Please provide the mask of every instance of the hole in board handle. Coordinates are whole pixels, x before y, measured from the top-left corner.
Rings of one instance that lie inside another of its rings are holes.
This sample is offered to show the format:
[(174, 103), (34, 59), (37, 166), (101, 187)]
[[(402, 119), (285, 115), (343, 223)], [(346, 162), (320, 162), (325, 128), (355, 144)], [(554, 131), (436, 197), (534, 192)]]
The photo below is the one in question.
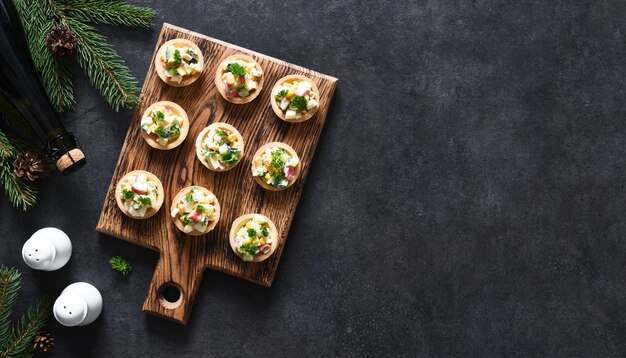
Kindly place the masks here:
[(157, 296), (159, 301), (164, 308), (169, 309), (174, 309), (178, 307), (182, 304), (182, 288), (176, 283), (171, 282), (163, 284), (159, 289)]

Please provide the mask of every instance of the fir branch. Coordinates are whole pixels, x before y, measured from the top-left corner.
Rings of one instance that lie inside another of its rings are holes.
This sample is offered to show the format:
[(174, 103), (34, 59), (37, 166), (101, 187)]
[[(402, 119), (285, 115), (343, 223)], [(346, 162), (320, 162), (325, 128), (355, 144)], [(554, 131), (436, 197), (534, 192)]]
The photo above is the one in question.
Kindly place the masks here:
[(91, 82), (116, 112), (121, 108), (131, 108), (139, 104), (137, 82), (123, 60), (106, 41), (106, 38), (93, 27), (75, 19), (68, 17), (61, 20), (63, 24), (76, 33), (78, 44), (76, 48), (79, 65), (85, 70)]
[(53, 25), (55, 16), (60, 16), (54, 12), (58, 10), (54, 3), (40, 0), (36, 1), (20, 0), (13, 0), (25, 33), (28, 47), (35, 67), (42, 77), (46, 91), (51, 102), (57, 111), (61, 111), (72, 109), (75, 103), (72, 85), (72, 75), (69, 65), (66, 60), (55, 56), (48, 49), (45, 42), (46, 35)]
[[(21, 274), (14, 268), (9, 268), (0, 264), (0, 337), (10, 337), (11, 333), (11, 327), (12, 307), (14, 302), (17, 297), (20, 288)], [(8, 340), (2, 339), (0, 342), (0, 350), (3, 350), (8, 344)]]
[(0, 132), (0, 151), (1, 159), (5, 160), (9, 160), (15, 151), (14, 147), (6, 135), (1, 131)]
[(11, 166), (10, 162), (5, 162), (0, 165), (0, 181), (3, 185), (5, 193), (13, 206), (24, 211), (25, 211), (33, 207), (36, 203), (37, 193), (37, 189), (29, 185), (15, 174)]
[(67, 59), (56, 57), (46, 46), (45, 37), (53, 26), (64, 25), (71, 29), (76, 35), (78, 42), (74, 55), (92, 83), (114, 110), (119, 111), (119, 108), (132, 108), (139, 103), (137, 82), (124, 62), (102, 35), (86, 22), (104, 23), (115, 25), (135, 26), (151, 28), (155, 13), (153, 9), (126, 4), (120, 0), (13, 0), (22, 21), (31, 55), (36, 68), (43, 78), (47, 93), (56, 110), (61, 111), (73, 108), (75, 104), (72, 85), (72, 75)]
[(13, 170), (12, 161), (23, 144), (15, 140), (11, 140), (0, 130), (0, 181), (9, 200), (13, 206), (25, 211), (32, 207), (36, 204), (37, 193), (37, 189), (20, 179)]
[(150, 29), (155, 16), (155, 11), (150, 8), (134, 6), (118, 0), (93, 0), (89, 1), (81, 0), (64, 0), (65, 5), (61, 6), (69, 15), (77, 20), (84, 22), (88, 22), (101, 23), (113, 25), (136, 26)]
[(18, 322), (11, 337), (10, 342), (0, 353), (0, 358), (7, 357), (22, 357), (29, 354), (32, 348), (32, 343), (34, 338), (51, 316), (53, 304), (52, 297), (46, 297), (38, 299), (34, 306), (30, 307), (25, 315), (22, 316)]

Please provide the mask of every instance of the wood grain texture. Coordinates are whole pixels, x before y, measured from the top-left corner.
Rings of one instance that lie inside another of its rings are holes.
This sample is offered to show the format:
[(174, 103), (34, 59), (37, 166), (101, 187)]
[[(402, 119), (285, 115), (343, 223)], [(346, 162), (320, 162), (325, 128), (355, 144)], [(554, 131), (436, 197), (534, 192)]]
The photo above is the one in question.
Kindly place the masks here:
[[(205, 268), (217, 270), (266, 286), (271, 286), (287, 236), (327, 114), (337, 83), (335, 78), (165, 23), (162, 28), (142, 91), (143, 100), (133, 117), (105, 199), (96, 230), (158, 251), (160, 255), (143, 307), (145, 311), (186, 325)], [(176, 229), (167, 209), (178, 190), (190, 185), (198, 185), (210, 189), (219, 200), (222, 210), (220, 221), (214, 230), (205, 235), (194, 237), (186, 235)], [(253, 102), (241, 105), (226, 102), (218, 92), (213, 79), (221, 58), (237, 53), (250, 54), (262, 67), (266, 77), (266, 87)], [(257, 185), (251, 175), (252, 154), (261, 146), (272, 141), (281, 141), (293, 147), (299, 155), (302, 167), (300, 177), (289, 189), (277, 192), (268, 191)], [(156, 215), (146, 220), (134, 220), (124, 215), (115, 204), (115, 185), (123, 175), (133, 170), (146, 170), (155, 174), (162, 181), (165, 191), (165, 203)], [(234, 219), (247, 213), (261, 213), (275, 222), (281, 241), (272, 257), (260, 263), (243, 262), (232, 250), (229, 243), (229, 232)], [(285, 122), (276, 116), (270, 105), (270, 90), (277, 79), (292, 74), (301, 74), (314, 80), (320, 92), (320, 107), (315, 116), (306, 122), (295, 124)], [(153, 103), (162, 100), (173, 101), (182, 106), (189, 116), (190, 126), (187, 139), (177, 148), (167, 151), (152, 149), (142, 138), (139, 125), (141, 114)], [(243, 136), (246, 146), (241, 162), (232, 170), (225, 172), (213, 172), (202, 165), (195, 155), (195, 139), (204, 128), (215, 122), (224, 122), (235, 126)], [(175, 38), (186, 38), (197, 44), (204, 56), (205, 67), (200, 78), (188, 87), (173, 87), (166, 84), (157, 76), (154, 65), (157, 50), (164, 42)], [(171, 305), (163, 301), (162, 289), (169, 284), (181, 290), (181, 299)]]

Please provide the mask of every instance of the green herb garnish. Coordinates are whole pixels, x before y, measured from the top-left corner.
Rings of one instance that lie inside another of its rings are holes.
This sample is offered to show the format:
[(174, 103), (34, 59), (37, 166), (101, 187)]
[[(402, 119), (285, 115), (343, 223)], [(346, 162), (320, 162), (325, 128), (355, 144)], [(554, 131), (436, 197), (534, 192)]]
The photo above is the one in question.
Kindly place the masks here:
[(276, 94), (276, 100), (280, 101), (281, 100), (288, 94), (289, 90), (285, 89), (282, 90)]
[(274, 168), (278, 169), (282, 169), (284, 165), (284, 161), (282, 159), (282, 155), (284, 151), (279, 149), (275, 151), (271, 152), (271, 164)]
[(231, 164), (237, 162), (237, 161), (239, 157), (239, 151), (232, 151), (232, 150), (226, 153), (221, 156), (220, 161), (226, 164)]
[(133, 199), (133, 198), (135, 194), (133, 191), (127, 189), (123, 189), (122, 191), (122, 195), (124, 199), (129, 200)]
[(257, 235), (256, 230), (252, 228), (248, 228), (250, 229), (247, 229), (247, 233), (250, 238), (255, 238)]
[(277, 185), (282, 181), (286, 178), (285, 177), (282, 171), (277, 171), (270, 174), (270, 177), (274, 179), (275, 186), (276, 185)]
[(246, 253), (255, 256), (258, 250), (257, 246), (253, 244), (244, 244), (239, 247), (239, 251), (242, 253)]
[[(167, 65), (166, 70), (167, 70), (174, 74), (178, 74), (176, 70), (180, 65), (181, 63), (181, 57), (180, 50), (176, 49), (178, 50), (175, 50), (173, 55), (174, 59), (174, 62), (170, 64)], [(176, 71), (176, 73), (173, 72)]]
[(240, 77), (245, 76), (246, 72), (246, 71), (245, 67), (242, 66), (237, 63), (231, 63), (227, 65), (228, 72), (229, 71), (236, 77)]
[(128, 261), (123, 258), (120, 256), (113, 256), (109, 261), (110, 264), (112, 269), (119, 271), (122, 275), (127, 276), (132, 270), (132, 268)]
[(262, 230), (261, 229), (263, 235), (267, 237), (268, 235), (269, 237), (269, 231), (267, 227), (263, 227)]
[(227, 136), (230, 134), (227, 131), (220, 129), (217, 130), (217, 135), (223, 137), (223, 136)]
[(156, 111), (155, 114), (155, 119), (158, 123), (158, 121), (163, 121), (165, 120), (165, 116), (163, 112), (159, 111)]
[(176, 136), (180, 134), (180, 126), (177, 124), (176, 124), (172, 126), (170, 130), (172, 136)]
[(298, 96), (296, 96), (292, 98), (290, 106), (293, 109), (299, 112), (305, 111), (307, 108), (307, 102), (306, 98)]
[(161, 137), (167, 138), (165, 136), (166, 129), (162, 126), (158, 126), (154, 131), (154, 133)]
[(191, 193), (185, 196), (185, 201), (188, 202), (194, 202), (193, 193)]
[(151, 199), (148, 197), (144, 197), (142, 196), (137, 199), (138, 202), (146, 206), (151, 204)]
[(180, 221), (185, 225), (187, 225), (193, 223), (193, 220), (186, 215), (182, 215), (181, 217), (180, 215)]
[(197, 205), (195, 211), (199, 213), (201, 213), (205, 211), (207, 209), (202, 205)]

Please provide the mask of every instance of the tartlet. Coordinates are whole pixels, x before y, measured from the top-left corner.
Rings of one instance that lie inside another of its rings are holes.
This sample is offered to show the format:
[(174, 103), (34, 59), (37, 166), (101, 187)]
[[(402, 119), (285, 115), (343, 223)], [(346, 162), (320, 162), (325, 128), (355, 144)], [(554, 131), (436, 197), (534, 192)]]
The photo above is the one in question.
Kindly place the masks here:
[(201, 163), (206, 167), (211, 170), (220, 172), (227, 171), (233, 168), (240, 162), (244, 152), (244, 139), (236, 128), (226, 123), (217, 122), (212, 124), (201, 131), (196, 140), (196, 154)]
[(233, 222), (230, 233), (230, 244), (233, 252), (243, 260), (251, 262), (259, 262), (265, 260), (273, 254), (279, 243), (279, 235), (275, 225), (270, 219), (260, 214), (246, 214), (238, 218)]
[(146, 109), (141, 119), (140, 126), (142, 136), (151, 147), (162, 150), (169, 150), (174, 148), (181, 144), (185, 139), (189, 130), (189, 119), (184, 109), (177, 104), (169, 101), (161, 101), (153, 104)]
[(158, 75), (163, 81), (169, 85), (176, 87), (181, 87), (189, 85), (197, 80), (201, 75), (204, 65), (204, 61), (202, 53), (196, 44), (186, 39), (174, 39), (166, 42), (159, 48), (155, 60), (155, 68)]
[(214, 229), (218, 222), (220, 217), (220, 207), (219, 202), (213, 193), (204, 187), (196, 186), (190, 186), (183, 189), (174, 197), (170, 211), (170, 214), (177, 228), (188, 235), (199, 236), (207, 233)]
[(235, 54), (223, 58), (218, 66), (215, 77), (215, 84), (217, 89), (224, 99), (232, 103), (239, 104), (244, 104), (252, 101), (258, 96), (263, 86), (265, 75), (261, 67), (252, 57), (241, 54)]
[(271, 92), (270, 100), (272, 108), (278, 117), (285, 121), (295, 123), (306, 121), (312, 117), (318, 110), (320, 98), (319, 91), (314, 81), (307, 77), (299, 75), (289, 75), (278, 80)]
[(287, 144), (280, 142), (271, 142), (260, 147), (254, 155), (252, 162), (252, 174), (257, 183), (266, 189), (273, 191), (278, 191), (286, 189), (292, 185), (299, 177), (301, 166), (298, 156), (295, 150)]
[(161, 181), (153, 174), (149, 172), (141, 170), (135, 170), (128, 173), (121, 178), (116, 185), (115, 194), (117, 205), (124, 214), (133, 219), (146, 219), (155, 215), (162, 206), (164, 199), (164, 191)]

